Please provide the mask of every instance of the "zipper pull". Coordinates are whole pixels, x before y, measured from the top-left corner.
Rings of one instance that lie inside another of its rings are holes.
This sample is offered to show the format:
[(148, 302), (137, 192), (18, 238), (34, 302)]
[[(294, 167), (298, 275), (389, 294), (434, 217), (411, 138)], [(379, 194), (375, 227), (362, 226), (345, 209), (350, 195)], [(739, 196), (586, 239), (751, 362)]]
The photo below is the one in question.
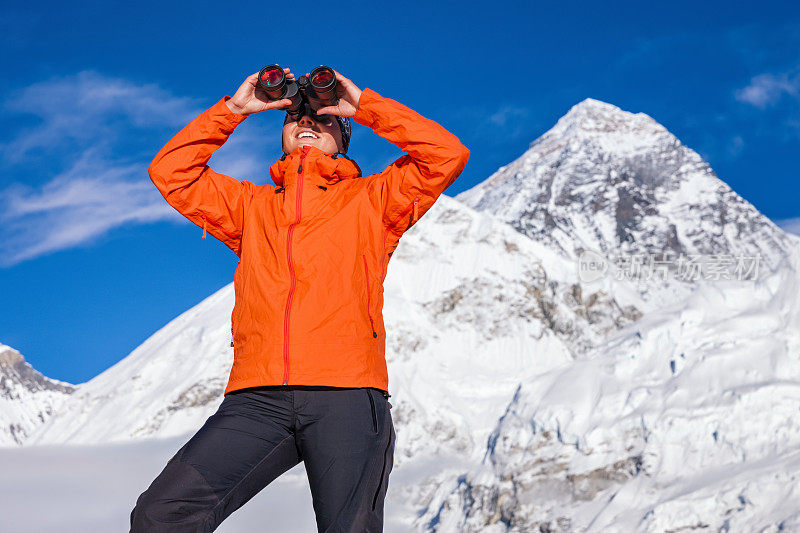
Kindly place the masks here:
[(202, 217), (203, 221), (203, 231), (202, 238), (205, 239), (206, 237), (206, 220), (205, 216)]
[(419, 197), (418, 197), (414, 199), (413, 206), (413, 214), (411, 223), (413, 224), (417, 221), (418, 217), (418, 207)]

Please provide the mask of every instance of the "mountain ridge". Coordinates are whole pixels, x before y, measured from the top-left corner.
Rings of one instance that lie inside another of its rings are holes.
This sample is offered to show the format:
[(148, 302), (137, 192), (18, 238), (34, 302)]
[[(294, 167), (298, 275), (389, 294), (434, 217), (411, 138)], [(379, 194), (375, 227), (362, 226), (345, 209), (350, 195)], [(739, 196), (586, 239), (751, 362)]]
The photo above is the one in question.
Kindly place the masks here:
[[(588, 98), (577, 104), (520, 157), (456, 198), (443, 196), (402, 238), (389, 266), (384, 292), (390, 389), (397, 435), (395, 473), (386, 505), (404, 509), (408, 523), (420, 531), (557, 531), (613, 529), (650, 531), (693, 527), (746, 530), (800, 526), (800, 512), (791, 506), (793, 492), (785, 488), (800, 472), (800, 425), (795, 414), (800, 390), (800, 308), (796, 296), (800, 290), (800, 239), (786, 234), (721, 181), (706, 162), (650, 117)], [(227, 285), (164, 326), (123, 360), (80, 387), (65, 400), (58, 415), (46, 421), (25, 442), (29, 445), (143, 440), (191, 433), (216, 409), (232, 359), (229, 341), (233, 288)], [(591, 282), (580, 278), (580, 255), (591, 250), (609, 263), (615, 254), (650, 254), (665, 250), (705, 255), (762, 254), (766, 267), (756, 279), (641, 280), (605, 275)], [(438, 470), (429, 467), (436, 460), (444, 461)]]
[(28, 363), (20, 352), (7, 345), (0, 344), (0, 446), (22, 445), (37, 428), (48, 420), (68, 396), (76, 390), (75, 385), (45, 377)]

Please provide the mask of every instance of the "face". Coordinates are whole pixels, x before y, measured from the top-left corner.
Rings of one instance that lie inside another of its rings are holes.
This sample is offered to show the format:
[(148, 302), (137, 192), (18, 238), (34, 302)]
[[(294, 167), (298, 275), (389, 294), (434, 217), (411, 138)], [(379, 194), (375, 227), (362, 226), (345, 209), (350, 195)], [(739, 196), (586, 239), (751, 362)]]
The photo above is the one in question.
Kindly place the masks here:
[(284, 153), (290, 153), (298, 147), (306, 145), (315, 147), (330, 154), (341, 152), (343, 147), (341, 133), (338, 123), (333, 115), (322, 115), (319, 122), (313, 119), (308, 115), (304, 115), (297, 120), (287, 115), (285, 119), (282, 133), (283, 149)]

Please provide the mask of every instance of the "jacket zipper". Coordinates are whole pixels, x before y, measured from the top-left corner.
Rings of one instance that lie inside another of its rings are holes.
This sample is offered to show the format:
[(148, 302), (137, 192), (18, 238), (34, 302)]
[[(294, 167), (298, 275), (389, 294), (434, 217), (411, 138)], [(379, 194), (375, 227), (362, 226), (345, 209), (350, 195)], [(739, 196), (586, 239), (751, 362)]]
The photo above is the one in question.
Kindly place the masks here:
[(418, 206), (421, 196), (416, 196), (409, 206), (400, 213), (387, 227), (384, 233), (382, 259), (382, 278), (385, 280), (387, 264), (388, 263), (386, 253), (386, 240), (391, 229), (404, 217), (413, 209), (411, 224), (412, 226), (418, 218)]
[(298, 184), (296, 196), (296, 216), (295, 220), (289, 227), (287, 234), (287, 257), (290, 273), (290, 286), (286, 304), (284, 326), (284, 374), (283, 385), (288, 385), (289, 369), (289, 323), (291, 306), (296, 282), (291, 252), (292, 236), (295, 226), (299, 223), (301, 216), (301, 208), (303, 177), (303, 164), (310, 146), (303, 146), (298, 171)]
[(371, 298), (370, 281), (366, 257), (363, 253), (362, 258), (363, 260), (366, 280), (367, 298), (367, 310), (371, 328), (373, 338), (377, 338), (377, 333), (376, 333), (370, 309), (371, 309)]
[(206, 217), (204, 216), (202, 216), (203, 224), (203, 231), (202, 238), (205, 239), (206, 237)]

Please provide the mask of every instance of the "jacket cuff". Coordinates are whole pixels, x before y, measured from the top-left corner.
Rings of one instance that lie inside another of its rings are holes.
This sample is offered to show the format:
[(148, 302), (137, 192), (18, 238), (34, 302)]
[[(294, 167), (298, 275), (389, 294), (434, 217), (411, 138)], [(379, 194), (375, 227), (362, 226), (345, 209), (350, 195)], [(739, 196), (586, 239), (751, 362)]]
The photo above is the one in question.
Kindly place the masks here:
[(377, 106), (384, 98), (379, 94), (373, 90), (366, 88), (361, 92), (356, 112), (353, 118), (359, 124), (372, 128), (374, 123), (378, 120), (379, 116)]
[(208, 109), (207, 113), (211, 119), (220, 124), (227, 133), (232, 133), (236, 126), (237, 126), (247, 118), (247, 115), (242, 115), (231, 111), (225, 102), (232, 97), (227, 95), (222, 98), (210, 108)]

